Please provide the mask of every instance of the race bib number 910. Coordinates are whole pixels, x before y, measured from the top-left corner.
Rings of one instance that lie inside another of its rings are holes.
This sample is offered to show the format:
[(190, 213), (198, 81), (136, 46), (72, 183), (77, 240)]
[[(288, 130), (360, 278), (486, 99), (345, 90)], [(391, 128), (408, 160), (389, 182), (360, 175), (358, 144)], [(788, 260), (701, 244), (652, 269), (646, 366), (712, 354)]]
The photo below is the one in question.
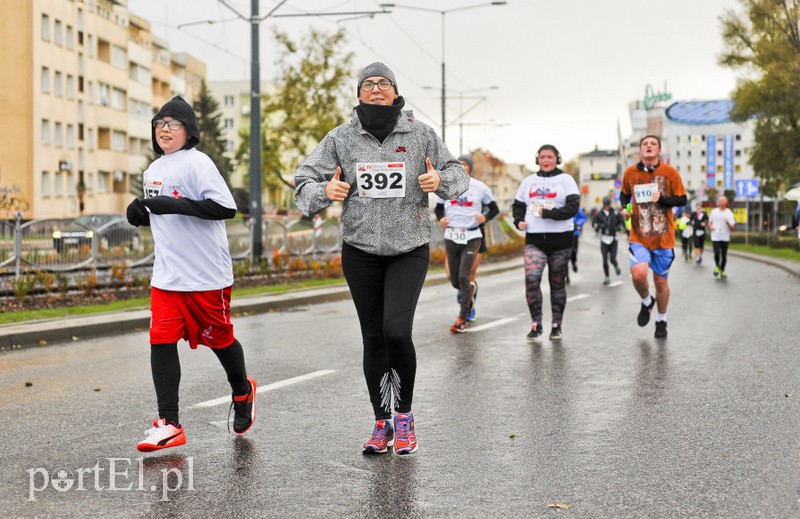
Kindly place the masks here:
[(357, 163), (357, 172), (356, 172), (359, 197), (378, 198), (404, 197), (406, 190), (406, 174), (404, 162), (394, 162), (392, 163)]
[(646, 203), (652, 202), (652, 198), (655, 193), (658, 192), (658, 185), (655, 183), (650, 183), (646, 184), (640, 184), (634, 186), (634, 197), (637, 204)]

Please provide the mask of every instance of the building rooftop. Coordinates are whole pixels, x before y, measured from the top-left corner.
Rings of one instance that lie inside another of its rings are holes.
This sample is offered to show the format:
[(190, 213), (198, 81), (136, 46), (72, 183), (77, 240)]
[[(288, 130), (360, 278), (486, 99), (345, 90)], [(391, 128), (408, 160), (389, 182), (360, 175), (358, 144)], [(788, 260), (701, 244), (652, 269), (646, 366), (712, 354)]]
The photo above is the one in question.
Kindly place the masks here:
[(603, 150), (596, 148), (593, 151), (580, 155), (580, 158), (598, 158), (619, 157), (619, 151), (615, 149), (616, 150)]
[(724, 100), (696, 101), (675, 102), (666, 109), (665, 115), (668, 119), (678, 124), (697, 125), (706, 125), (727, 123), (731, 122), (730, 113), (734, 105), (733, 100)]

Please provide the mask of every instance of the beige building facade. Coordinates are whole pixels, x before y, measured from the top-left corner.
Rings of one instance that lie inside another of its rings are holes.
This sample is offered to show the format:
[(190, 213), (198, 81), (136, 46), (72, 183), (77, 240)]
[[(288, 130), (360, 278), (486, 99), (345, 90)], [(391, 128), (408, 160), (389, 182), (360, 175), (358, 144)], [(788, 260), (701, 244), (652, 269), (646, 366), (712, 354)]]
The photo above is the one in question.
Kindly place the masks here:
[(71, 218), (83, 213), (123, 213), (132, 196), (131, 189), (151, 154), (150, 120), (154, 111), (173, 95), (196, 92), (205, 73), (205, 65), (188, 55), (173, 55), (151, 35), (148, 22), (128, 12), (126, 0), (3, 0), (0, 4), (0, 101), (4, 109), (0, 130), (4, 135), (0, 145), (0, 218), (7, 218), (9, 212), (21, 211), (23, 218)]

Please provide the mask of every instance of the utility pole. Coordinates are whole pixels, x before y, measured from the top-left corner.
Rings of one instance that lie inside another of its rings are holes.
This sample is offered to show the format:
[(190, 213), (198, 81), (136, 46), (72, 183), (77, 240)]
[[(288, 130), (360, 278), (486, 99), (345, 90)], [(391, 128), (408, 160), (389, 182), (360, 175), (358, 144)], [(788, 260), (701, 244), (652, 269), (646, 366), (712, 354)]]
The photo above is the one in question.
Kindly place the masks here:
[[(246, 17), (228, 4), (226, 0), (217, 1), (234, 13), (241, 19), (251, 24), (251, 71), (250, 128), (250, 165), (249, 169), (250, 177), (250, 192), (249, 211), (251, 219), (251, 264), (256, 266), (263, 254), (262, 235), (262, 175), (261, 152), (261, 132), (259, 36), (260, 23), (268, 18), (320, 16), (363, 15), (387, 14), (391, 12), (384, 9), (380, 11), (334, 12), (301, 13), (297, 14), (273, 14), (288, 0), (282, 0), (263, 17), (259, 17), (259, 0), (251, 0), (251, 12), (250, 17)], [(179, 27), (203, 23), (217, 23), (211, 19), (204, 22), (193, 22), (179, 25)]]

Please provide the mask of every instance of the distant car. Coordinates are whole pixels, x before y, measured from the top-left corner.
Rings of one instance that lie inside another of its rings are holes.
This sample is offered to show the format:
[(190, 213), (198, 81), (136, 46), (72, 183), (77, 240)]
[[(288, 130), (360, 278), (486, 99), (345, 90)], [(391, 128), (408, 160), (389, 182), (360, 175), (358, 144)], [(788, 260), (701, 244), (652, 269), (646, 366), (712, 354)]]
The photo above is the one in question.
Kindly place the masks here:
[(52, 234), (54, 247), (59, 253), (70, 248), (80, 248), (85, 245), (91, 246), (93, 237), (97, 234), (101, 249), (127, 244), (132, 248), (139, 248), (141, 244), (141, 237), (138, 230), (127, 222), (125, 215), (119, 214), (92, 214), (82, 216), (74, 220), (61, 229), (54, 230)]

